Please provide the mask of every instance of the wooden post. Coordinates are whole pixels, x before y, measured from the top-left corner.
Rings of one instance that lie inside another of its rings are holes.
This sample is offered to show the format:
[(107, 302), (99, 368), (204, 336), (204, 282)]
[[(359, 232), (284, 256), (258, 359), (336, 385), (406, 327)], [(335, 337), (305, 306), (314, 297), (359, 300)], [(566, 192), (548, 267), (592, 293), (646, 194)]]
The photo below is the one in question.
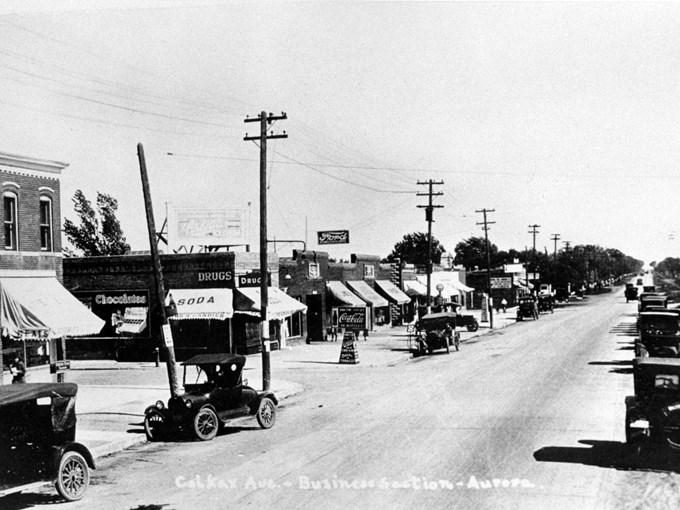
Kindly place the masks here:
[[(157, 245), (155, 225), (150, 190), (145, 160), (143, 147), (140, 142), (138, 145), (138, 153), (146, 213), (149, 238), (157, 300), (160, 312), (162, 325), (167, 325), (167, 317), (164, 304), (165, 296), (165, 292), (162, 274), (162, 270)], [(176, 369), (175, 353), (172, 344), (168, 345), (167, 339), (162, 347), (165, 349), (168, 375), (171, 397), (177, 396), (180, 392)]]

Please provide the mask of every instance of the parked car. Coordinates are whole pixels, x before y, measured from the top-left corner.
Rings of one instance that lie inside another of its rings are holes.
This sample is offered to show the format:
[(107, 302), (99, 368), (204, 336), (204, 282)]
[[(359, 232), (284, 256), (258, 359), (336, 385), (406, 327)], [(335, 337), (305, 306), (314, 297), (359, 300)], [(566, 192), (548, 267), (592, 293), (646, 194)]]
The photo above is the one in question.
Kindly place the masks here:
[(653, 293), (656, 292), (656, 287), (655, 285), (651, 285), (649, 286), (643, 286), (643, 292)]
[(625, 419), (625, 429), (626, 443), (638, 452), (646, 445), (653, 443), (667, 445), (676, 450), (680, 448), (680, 359), (638, 358), (633, 361), (634, 395), (625, 397), (626, 414)]
[(427, 353), (432, 353), (433, 350), (445, 348), (448, 354), (450, 351), (450, 346), (454, 346), (457, 351), (459, 350), (460, 334), (456, 329), (456, 324), (457, 314), (454, 312), (440, 312), (424, 315), (416, 324), (416, 336), (411, 340), (409, 348), (415, 357)]
[(643, 280), (642, 278), (638, 278), (637, 281), (636, 285), (641, 286), (643, 285)]
[(625, 291), (626, 302), (628, 302), (632, 300), (637, 300), (638, 296), (638, 291), (637, 287), (633, 286), (633, 284), (627, 284)]
[(516, 320), (521, 321), (525, 318), (531, 318), (535, 320), (539, 318), (538, 310), (536, 300), (532, 295), (528, 297), (521, 297), (518, 301), (517, 316)]
[(638, 322), (639, 336), (635, 343), (635, 357), (677, 357), (680, 352), (680, 315), (674, 312), (654, 311), (646, 311), (639, 314)]
[(547, 312), (554, 313), (554, 300), (551, 295), (539, 294), (538, 297), (538, 302), (537, 304), (539, 312)]
[(90, 469), (95, 469), (95, 462), (89, 450), (82, 444), (75, 441), (76, 427), (75, 401), (78, 388), (74, 383), (27, 383), (0, 386), (0, 497), (47, 484), (54, 484), (57, 491), (67, 501), (78, 501), (84, 496), (90, 481)]
[(232, 354), (200, 354), (182, 363), (184, 370), (183, 379), (184, 393), (171, 398), (166, 406), (160, 400), (145, 410), (144, 428), (148, 440), (155, 441), (164, 438), (173, 433), (191, 435), (202, 441), (212, 440), (221, 428), (231, 420), (250, 415), (255, 415), (260, 426), (265, 429), (271, 428), (276, 420), (276, 407), (279, 401), (271, 391), (258, 392), (242, 381), (242, 371), (246, 361), (245, 356)]
[(641, 312), (645, 311), (649, 306), (667, 307), (668, 303), (668, 297), (662, 294), (656, 293), (643, 293), (639, 295), (638, 306), (638, 311)]

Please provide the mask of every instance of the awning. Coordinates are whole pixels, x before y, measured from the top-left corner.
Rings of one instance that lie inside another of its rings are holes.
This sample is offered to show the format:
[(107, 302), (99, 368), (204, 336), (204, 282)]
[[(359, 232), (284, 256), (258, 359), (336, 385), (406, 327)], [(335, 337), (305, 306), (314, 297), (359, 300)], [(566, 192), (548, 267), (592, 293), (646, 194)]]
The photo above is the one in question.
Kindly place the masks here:
[(454, 287), (463, 292), (471, 292), (475, 290), (475, 289), (464, 284), (458, 280), (447, 280), (447, 283)]
[[(291, 297), (277, 287), (268, 287), (267, 320), (276, 320), (285, 318), (299, 312), (307, 312), (307, 306), (299, 301)], [(236, 289), (235, 304), (235, 313), (240, 314), (245, 314), (257, 316), (261, 315), (261, 293), (259, 287), (243, 287)]]
[(357, 307), (366, 307), (367, 303), (362, 300), (358, 296), (348, 289), (345, 285), (338, 281), (329, 281), (327, 284), (329, 290), (335, 299), (345, 305)]
[(223, 288), (212, 288), (208, 289), (174, 289), (169, 291), (165, 301), (166, 307), (171, 306), (170, 297), (175, 305), (177, 314), (167, 317), (174, 320), (201, 319), (213, 319), (224, 320), (232, 317), (234, 313), (232, 289)]
[(123, 318), (123, 322), (117, 329), (118, 334), (139, 334), (145, 329), (147, 325), (148, 307), (130, 307), (125, 309), (125, 313)]
[[(431, 274), (431, 295), (437, 295), (436, 285), (441, 284), (445, 287), (441, 293), (446, 296), (454, 295), (460, 292), (470, 292), (474, 291), (474, 288), (469, 287), (462, 283), (458, 278), (457, 273), (447, 272), (435, 272)], [(421, 283), (425, 284), (427, 276), (425, 275), (420, 275), (417, 278)]]
[(411, 298), (403, 292), (394, 284), (388, 280), (375, 280), (376, 290), (383, 292), (386, 298), (393, 303), (400, 305), (411, 302)]
[[(526, 279), (516, 278), (515, 279), (515, 285), (519, 287), (527, 288), (527, 283)], [(533, 290), (534, 286), (532, 283), (528, 283), (528, 288)]]
[(34, 337), (38, 340), (68, 336), (85, 336), (99, 333), (106, 323), (94, 314), (53, 277), (2, 277), (0, 281), (0, 319), (3, 331), (13, 338)]
[(388, 301), (379, 294), (363, 280), (357, 281), (347, 281), (346, 284), (351, 290), (370, 305), (374, 307), (385, 307), (389, 305)]
[(427, 289), (425, 285), (416, 280), (404, 280), (403, 283), (404, 289), (407, 295), (412, 296), (427, 296)]

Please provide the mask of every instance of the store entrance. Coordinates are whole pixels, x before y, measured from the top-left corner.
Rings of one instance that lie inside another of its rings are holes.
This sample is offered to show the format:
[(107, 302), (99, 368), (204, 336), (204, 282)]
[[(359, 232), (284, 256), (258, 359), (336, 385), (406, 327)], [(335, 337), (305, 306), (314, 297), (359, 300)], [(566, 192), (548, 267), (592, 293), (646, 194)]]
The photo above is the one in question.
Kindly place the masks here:
[(322, 304), (322, 296), (318, 294), (311, 295), (306, 295), (306, 304), (308, 308), (307, 313), (307, 329), (308, 341), (322, 341), (324, 338)]

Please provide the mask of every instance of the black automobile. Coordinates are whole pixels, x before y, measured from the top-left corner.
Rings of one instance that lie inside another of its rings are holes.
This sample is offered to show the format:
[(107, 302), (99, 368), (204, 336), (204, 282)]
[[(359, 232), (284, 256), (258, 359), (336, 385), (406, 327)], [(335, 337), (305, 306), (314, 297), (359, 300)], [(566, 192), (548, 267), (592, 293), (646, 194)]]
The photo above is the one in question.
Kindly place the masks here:
[(668, 303), (668, 297), (663, 294), (655, 293), (646, 293), (644, 292), (639, 295), (638, 304), (638, 311), (641, 312), (645, 311), (649, 306), (667, 307)]
[(438, 312), (428, 314), (422, 317), (416, 324), (416, 335), (410, 342), (410, 349), (414, 356), (418, 356), (427, 353), (431, 354), (433, 350), (445, 348), (448, 354), (450, 351), (450, 346), (454, 346), (457, 351), (459, 350), (460, 334), (456, 329), (456, 324), (457, 314), (454, 312)]
[(537, 320), (539, 317), (538, 309), (536, 299), (532, 296), (518, 298), (518, 303), (516, 320), (521, 321), (527, 318), (531, 318)]
[(162, 439), (173, 433), (192, 436), (203, 441), (212, 440), (221, 428), (231, 420), (250, 415), (255, 415), (260, 426), (265, 429), (271, 428), (275, 423), (278, 400), (271, 391), (257, 391), (242, 381), (242, 371), (246, 361), (245, 356), (233, 354), (200, 354), (182, 363), (184, 370), (183, 381), (184, 393), (171, 398), (166, 406), (160, 400), (145, 410), (144, 428), (148, 440), (153, 441)]
[(635, 343), (635, 353), (636, 357), (678, 357), (680, 350), (680, 316), (677, 312), (663, 311), (646, 311), (640, 313), (638, 320), (639, 337)]
[(68, 501), (75, 501), (83, 498), (90, 481), (90, 468), (95, 469), (95, 462), (87, 447), (75, 441), (76, 427), (75, 401), (78, 388), (74, 383), (25, 383), (0, 386), (0, 497), (49, 484), (54, 484), (59, 494)]
[(538, 297), (537, 307), (539, 312), (546, 312), (554, 313), (554, 299), (552, 295), (546, 294), (545, 295), (539, 294)]
[(631, 283), (627, 283), (626, 286), (625, 292), (626, 302), (628, 302), (632, 300), (637, 300), (638, 296), (638, 288)]
[(625, 420), (625, 429), (626, 443), (638, 452), (646, 445), (652, 443), (667, 445), (676, 450), (680, 449), (680, 359), (636, 358), (633, 363), (634, 387), (635, 394), (625, 398), (626, 411)]

